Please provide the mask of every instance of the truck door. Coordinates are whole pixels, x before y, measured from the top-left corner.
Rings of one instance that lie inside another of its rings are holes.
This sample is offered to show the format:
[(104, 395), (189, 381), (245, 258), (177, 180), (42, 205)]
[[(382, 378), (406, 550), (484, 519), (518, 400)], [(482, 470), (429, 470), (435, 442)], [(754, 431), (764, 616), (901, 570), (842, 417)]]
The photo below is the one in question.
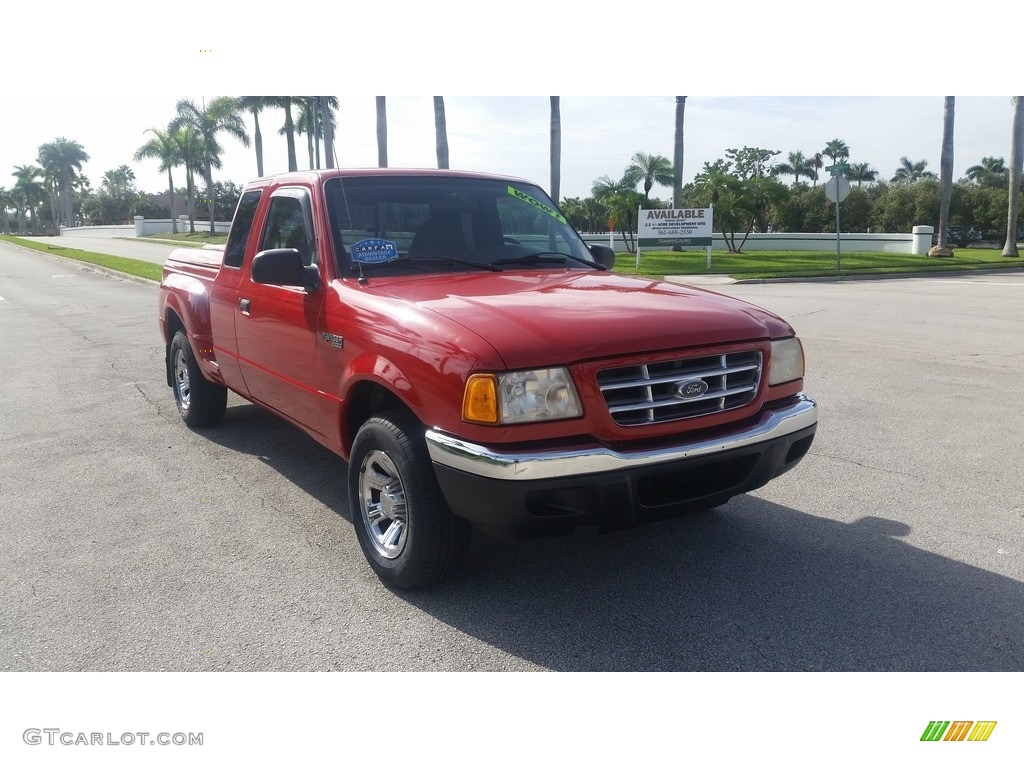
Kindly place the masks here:
[(249, 240), (256, 238), (259, 222), (255, 221), (262, 193), (259, 189), (246, 192), (241, 197), (235, 212), (220, 271), (210, 289), (211, 324), (216, 356), (225, 384), (236, 391), (246, 392), (238, 361), (238, 350), (235, 326), (238, 290), (245, 277), (242, 267)]
[[(327, 291), (323, 281), (317, 289), (309, 293), (300, 287), (254, 283), (248, 270), (238, 289), (235, 324), (241, 372), (250, 397), (311, 429), (318, 428), (317, 337)], [(289, 187), (273, 191), (256, 251), (278, 248), (297, 248), (305, 264), (320, 266), (309, 191), (303, 188)]]

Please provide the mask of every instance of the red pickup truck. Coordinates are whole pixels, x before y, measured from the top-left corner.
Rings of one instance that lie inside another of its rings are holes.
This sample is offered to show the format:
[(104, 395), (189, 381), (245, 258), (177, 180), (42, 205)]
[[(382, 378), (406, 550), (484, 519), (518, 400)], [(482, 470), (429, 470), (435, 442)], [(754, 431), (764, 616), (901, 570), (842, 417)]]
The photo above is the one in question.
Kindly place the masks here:
[(613, 273), (614, 255), (607, 246), (587, 246), (539, 186), (519, 179), (453, 171), (374, 169), (297, 172), (258, 180), (245, 186), (224, 249), (178, 249), (168, 257), (159, 294), (159, 321), (166, 348), (166, 375), (184, 423), (197, 429), (222, 419), (229, 390), (280, 415), (347, 461), (350, 508), (357, 536), (369, 563), (384, 583), (402, 590), (434, 584), (451, 573), (467, 550), (470, 529), (521, 535), (565, 533), (580, 528), (612, 529), (719, 504), (758, 487), (796, 465), (809, 449), (817, 426), (816, 404), (802, 393), (805, 358), (791, 325), (764, 309), (705, 290)]

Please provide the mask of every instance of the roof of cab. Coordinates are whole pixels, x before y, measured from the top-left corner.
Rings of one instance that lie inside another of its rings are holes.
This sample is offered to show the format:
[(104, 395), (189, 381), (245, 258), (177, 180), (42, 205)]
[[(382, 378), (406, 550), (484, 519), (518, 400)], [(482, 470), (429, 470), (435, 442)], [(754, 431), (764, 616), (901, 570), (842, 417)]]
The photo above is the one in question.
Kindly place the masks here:
[(263, 177), (249, 182), (248, 186), (262, 186), (292, 182), (314, 183), (337, 177), (349, 178), (360, 177), (409, 177), (468, 178), (525, 183), (533, 183), (521, 178), (482, 172), (428, 168), (392, 168), (357, 168), (306, 170), (281, 173)]

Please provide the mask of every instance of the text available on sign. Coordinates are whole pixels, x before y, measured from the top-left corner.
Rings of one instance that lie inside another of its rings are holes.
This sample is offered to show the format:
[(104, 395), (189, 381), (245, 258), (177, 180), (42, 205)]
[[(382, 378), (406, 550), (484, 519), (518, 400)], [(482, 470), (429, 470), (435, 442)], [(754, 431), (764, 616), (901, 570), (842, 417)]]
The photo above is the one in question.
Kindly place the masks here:
[(640, 209), (638, 217), (638, 245), (645, 248), (667, 246), (710, 246), (712, 242), (712, 208), (705, 209)]

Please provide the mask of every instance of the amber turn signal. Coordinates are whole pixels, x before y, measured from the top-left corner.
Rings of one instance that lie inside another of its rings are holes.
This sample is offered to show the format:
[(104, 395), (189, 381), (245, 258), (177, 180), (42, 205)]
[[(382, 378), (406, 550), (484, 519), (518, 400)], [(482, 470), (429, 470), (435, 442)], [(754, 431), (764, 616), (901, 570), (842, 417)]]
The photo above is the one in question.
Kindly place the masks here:
[(470, 422), (489, 424), (498, 424), (497, 379), (493, 374), (473, 374), (466, 383), (462, 413), (463, 420)]

